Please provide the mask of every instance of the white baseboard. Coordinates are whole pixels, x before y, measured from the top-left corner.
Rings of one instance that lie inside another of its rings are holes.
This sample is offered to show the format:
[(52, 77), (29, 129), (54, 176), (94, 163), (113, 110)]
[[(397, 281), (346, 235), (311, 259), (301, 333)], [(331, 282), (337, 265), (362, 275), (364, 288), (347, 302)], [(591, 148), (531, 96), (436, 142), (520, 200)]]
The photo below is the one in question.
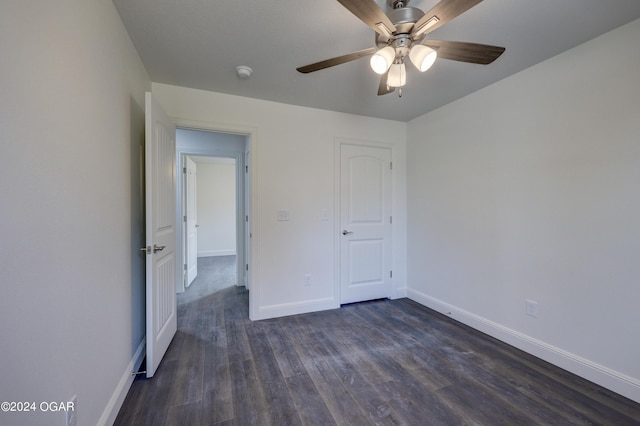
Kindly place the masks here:
[(263, 306), (258, 308), (258, 316), (257, 320), (267, 319), (286, 316), (312, 312), (326, 310), (335, 309), (341, 306), (332, 298), (324, 298), (300, 302)]
[(218, 250), (200, 251), (197, 253), (197, 257), (204, 257), (221, 256), (225, 256), (236, 255), (236, 250), (234, 249), (230, 249), (228, 250)]
[(537, 357), (626, 397), (640, 404), (640, 380), (629, 376), (566, 351), (484, 318), (412, 289), (407, 289), (408, 298), (495, 338)]
[(144, 338), (137, 348), (131, 360), (123, 374), (119, 382), (101, 416), (97, 424), (100, 426), (108, 426), (113, 425), (121, 407), (135, 378), (132, 373), (138, 370), (145, 356), (146, 341)]
[(407, 287), (405, 286), (397, 288), (394, 289), (394, 293), (391, 298), (392, 299), (396, 299), (403, 298), (407, 297)]

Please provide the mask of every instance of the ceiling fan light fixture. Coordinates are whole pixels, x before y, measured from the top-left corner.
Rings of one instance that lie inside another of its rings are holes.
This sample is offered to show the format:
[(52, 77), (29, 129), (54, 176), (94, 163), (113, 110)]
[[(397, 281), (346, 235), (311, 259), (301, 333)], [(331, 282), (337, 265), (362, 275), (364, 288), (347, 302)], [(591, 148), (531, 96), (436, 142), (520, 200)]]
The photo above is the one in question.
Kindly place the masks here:
[(411, 61), (421, 73), (427, 70), (432, 66), (435, 61), (437, 57), (437, 52), (433, 49), (427, 46), (420, 44), (416, 44), (410, 49), (409, 56)]
[(371, 58), (370, 61), (370, 65), (373, 71), (381, 75), (387, 72), (392, 64), (395, 58), (395, 51), (392, 46), (387, 46), (377, 51)]
[(405, 64), (402, 62), (392, 64), (389, 70), (388, 76), (387, 83), (390, 87), (403, 87), (406, 83), (406, 71)]

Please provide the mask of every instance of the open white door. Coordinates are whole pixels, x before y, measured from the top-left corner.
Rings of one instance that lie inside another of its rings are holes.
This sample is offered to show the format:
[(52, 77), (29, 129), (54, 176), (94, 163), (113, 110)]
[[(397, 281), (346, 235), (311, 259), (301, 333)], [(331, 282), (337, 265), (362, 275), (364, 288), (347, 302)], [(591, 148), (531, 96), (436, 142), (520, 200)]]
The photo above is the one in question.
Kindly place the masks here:
[(391, 172), (390, 168), (391, 150), (386, 148), (344, 144), (340, 146), (340, 223), (341, 229), (340, 260), (340, 303), (344, 304), (387, 297), (391, 297)]
[(152, 97), (151, 93), (147, 92), (145, 109), (146, 119), (145, 152), (146, 223), (146, 377), (152, 377), (159, 365), (177, 329), (177, 317), (175, 272), (176, 258), (176, 221), (175, 202), (176, 180), (175, 171), (176, 167), (175, 127)]
[(186, 191), (185, 222), (185, 232), (186, 238), (185, 247), (186, 279), (186, 286), (190, 285), (197, 275), (197, 230), (198, 226), (197, 221), (197, 168), (196, 164), (190, 157), (186, 157), (185, 162), (185, 187)]

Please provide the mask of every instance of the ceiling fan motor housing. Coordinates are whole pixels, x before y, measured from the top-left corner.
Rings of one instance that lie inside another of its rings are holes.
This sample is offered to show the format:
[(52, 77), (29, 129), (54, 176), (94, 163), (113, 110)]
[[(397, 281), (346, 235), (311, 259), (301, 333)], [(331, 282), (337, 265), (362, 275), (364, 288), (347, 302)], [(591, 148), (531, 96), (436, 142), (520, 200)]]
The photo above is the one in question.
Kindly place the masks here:
[[(413, 41), (410, 35), (415, 23), (424, 15), (423, 11), (419, 9), (411, 7), (403, 7), (390, 10), (387, 15), (396, 28), (395, 35), (389, 38), (381, 35), (376, 35), (376, 46), (383, 47), (387, 45), (394, 47), (399, 57), (407, 56), (410, 50)], [(399, 3), (395, 0), (394, 4)]]
[(397, 29), (396, 34), (402, 34), (404, 33), (409, 34), (413, 28), (414, 24), (425, 15), (423, 11), (419, 9), (411, 7), (402, 7), (404, 8), (393, 9), (388, 12), (387, 15)]

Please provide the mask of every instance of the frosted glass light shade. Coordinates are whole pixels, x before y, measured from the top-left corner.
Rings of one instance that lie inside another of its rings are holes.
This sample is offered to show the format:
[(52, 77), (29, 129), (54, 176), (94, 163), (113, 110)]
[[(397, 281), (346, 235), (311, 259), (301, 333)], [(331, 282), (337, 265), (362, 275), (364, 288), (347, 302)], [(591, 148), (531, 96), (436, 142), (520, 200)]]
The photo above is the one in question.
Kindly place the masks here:
[(390, 67), (387, 80), (387, 84), (391, 87), (403, 87), (406, 83), (406, 71), (404, 63), (395, 63)]
[(437, 54), (435, 50), (427, 46), (420, 44), (416, 44), (410, 49), (409, 56), (412, 62), (421, 73), (429, 69), (433, 64), (437, 58)]
[(387, 72), (392, 64), (395, 58), (395, 51), (392, 46), (387, 46), (377, 51), (371, 58), (370, 63), (371, 67), (375, 73), (382, 75)]

